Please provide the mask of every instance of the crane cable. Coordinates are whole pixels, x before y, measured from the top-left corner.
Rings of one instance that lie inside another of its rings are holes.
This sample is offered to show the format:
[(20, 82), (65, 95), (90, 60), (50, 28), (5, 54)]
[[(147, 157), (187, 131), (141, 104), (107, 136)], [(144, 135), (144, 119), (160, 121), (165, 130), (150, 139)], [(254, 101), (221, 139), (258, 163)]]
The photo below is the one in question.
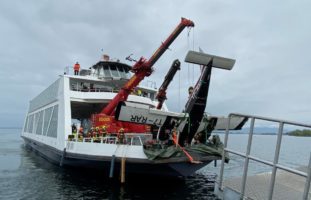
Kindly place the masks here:
[[(192, 44), (193, 42), (192, 47), (193, 52), (194, 50), (194, 30), (193, 28), (192, 35)], [(192, 63), (192, 71), (193, 69), (192, 76), (192, 85), (194, 85), (194, 66)]]
[[(191, 49), (190, 40), (190, 32), (192, 27), (190, 27), (188, 31), (187, 38), (187, 49), (189, 50), (193, 50), (194, 52), (195, 41), (194, 33), (194, 29), (193, 27), (192, 36), (192, 47)], [(192, 73), (191, 75), (190, 68), (190, 63), (188, 63), (188, 84), (189, 86), (193, 86), (194, 84), (194, 76), (195, 72), (194, 70), (194, 66), (195, 65), (191, 64), (192, 68)]]
[[(187, 50), (190, 50), (190, 29), (188, 29), (187, 38)], [(190, 65), (191, 64), (187, 63), (188, 72), (187, 75), (188, 83), (188, 87), (189, 87), (191, 83), (190, 82)]]
[[(181, 74), (179, 71), (179, 81), (178, 85), (179, 83), (178, 98), (178, 109), (181, 110)], [(190, 50), (190, 34), (191, 28), (194, 28), (192, 27), (188, 27), (187, 40), (187, 49)], [(190, 72), (190, 65), (188, 62), (188, 71), (187, 76), (188, 82), (188, 86), (190, 86), (191, 82), (190, 84), (191, 79)], [(194, 40), (193, 41), (193, 50), (194, 48)], [(192, 81), (192, 86), (193, 84), (193, 79)], [(194, 34), (193, 37), (194, 38)]]
[(179, 81), (178, 86), (179, 87), (178, 90), (178, 111), (180, 112), (182, 110), (181, 107), (181, 73), (179, 72), (177, 72), (179, 77)]

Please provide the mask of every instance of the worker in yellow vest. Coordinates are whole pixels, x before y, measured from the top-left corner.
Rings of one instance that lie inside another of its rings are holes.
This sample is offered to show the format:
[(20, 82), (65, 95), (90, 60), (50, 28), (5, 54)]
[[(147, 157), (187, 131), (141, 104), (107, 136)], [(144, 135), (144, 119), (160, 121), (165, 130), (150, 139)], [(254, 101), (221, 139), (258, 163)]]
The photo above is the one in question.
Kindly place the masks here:
[(125, 142), (125, 138), (124, 129), (123, 128), (119, 128), (121, 129), (119, 130), (117, 138), (118, 138), (118, 143), (120, 144), (124, 144)]
[(102, 130), (101, 131), (102, 137), (106, 137), (107, 135), (107, 130), (106, 126), (102, 126)]

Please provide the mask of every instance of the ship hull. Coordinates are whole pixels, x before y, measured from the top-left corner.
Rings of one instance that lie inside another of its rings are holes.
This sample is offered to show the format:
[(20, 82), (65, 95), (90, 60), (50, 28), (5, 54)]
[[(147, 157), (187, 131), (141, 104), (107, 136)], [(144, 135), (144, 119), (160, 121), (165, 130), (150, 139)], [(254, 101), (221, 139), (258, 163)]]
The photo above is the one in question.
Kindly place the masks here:
[[(107, 174), (110, 172), (113, 158), (112, 156), (95, 156), (83, 154), (69, 153), (71, 152), (61, 151), (53, 147), (34, 140), (29, 138), (23, 137), (26, 147), (37, 153), (44, 158), (50, 162), (61, 167), (65, 167), (86, 168), (99, 170)], [(126, 158), (126, 167), (125, 174), (135, 174), (156, 176), (185, 177), (194, 174), (198, 170), (205, 166), (215, 159), (214, 157), (211, 157), (211, 160), (207, 160), (199, 164), (193, 164), (188, 161), (180, 162), (168, 162), (156, 163), (146, 159)], [(121, 157), (115, 157), (113, 167), (114, 174), (119, 174), (121, 167)]]

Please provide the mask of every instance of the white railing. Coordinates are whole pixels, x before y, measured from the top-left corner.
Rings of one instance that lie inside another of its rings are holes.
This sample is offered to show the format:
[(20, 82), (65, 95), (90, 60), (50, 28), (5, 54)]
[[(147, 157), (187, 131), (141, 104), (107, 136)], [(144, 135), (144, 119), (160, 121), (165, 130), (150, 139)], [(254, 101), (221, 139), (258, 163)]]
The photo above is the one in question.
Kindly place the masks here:
[(142, 86), (150, 88), (157, 89), (156, 82), (154, 81), (148, 80), (144, 80), (146, 81), (142, 81), (140, 84), (140, 86)]
[[(118, 137), (114, 136), (107, 136), (103, 137), (95, 137), (97, 138), (90, 137), (80, 138), (82, 139), (77, 138), (73, 138), (67, 141), (70, 142), (79, 142), (92, 143), (111, 144), (115, 144), (119, 143)], [(146, 140), (151, 140), (152, 138), (152, 134), (142, 134), (132, 133), (129, 133), (125, 134), (125, 141), (122, 143), (119, 144), (123, 144), (128, 145), (142, 146)]]
[[(298, 126), (307, 128), (311, 128), (311, 125), (282, 120), (258, 116), (233, 113), (228, 115), (228, 125), (226, 131), (224, 142), (224, 147), (222, 160), (220, 172), (219, 181), (217, 188), (219, 191), (223, 191), (224, 164), (225, 162), (225, 153), (229, 153), (237, 155), (242, 157), (245, 159), (242, 180), (240, 192), (240, 198), (243, 199), (245, 194), (245, 186), (246, 184), (249, 160), (252, 160), (272, 167), (272, 170), (270, 182), (268, 194), (268, 199), (270, 200), (273, 198), (273, 194), (275, 183), (277, 169), (284, 170), (292, 174), (296, 174), (305, 178), (305, 183), (303, 195), (303, 200), (307, 200), (309, 195), (311, 174), (311, 151), (309, 161), (307, 172), (304, 172), (291, 168), (279, 164), (279, 157), (282, 139), (283, 133), (284, 124)], [(250, 155), (252, 143), (252, 139), (254, 130), (255, 119), (270, 122), (275, 122), (279, 124), (278, 132), (277, 136), (277, 140), (273, 162), (266, 160)], [(227, 147), (228, 143), (228, 139), (230, 123), (230, 119), (234, 116), (241, 117), (248, 117), (251, 121), (246, 152), (241, 152), (232, 150)]]
[(84, 88), (80, 86), (77, 84), (73, 85), (72, 84), (70, 90), (80, 92), (104, 92), (117, 93), (120, 91), (118, 90), (114, 89), (116, 90), (105, 88), (90, 88), (88, 87)]

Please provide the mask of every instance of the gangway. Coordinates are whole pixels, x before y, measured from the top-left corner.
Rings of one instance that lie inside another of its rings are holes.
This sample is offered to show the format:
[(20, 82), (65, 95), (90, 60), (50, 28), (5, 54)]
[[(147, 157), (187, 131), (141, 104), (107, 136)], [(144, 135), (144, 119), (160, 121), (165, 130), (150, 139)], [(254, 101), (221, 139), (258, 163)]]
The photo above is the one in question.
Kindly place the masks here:
[[(287, 187), (291, 185), (294, 187), (296, 182), (293, 179), (294, 176), (298, 176), (300, 182), (304, 183), (302, 195), (297, 195), (295, 199), (302, 199), (304, 200), (311, 199), (310, 190), (311, 168), (311, 151), (310, 153), (309, 162), (306, 171), (285, 166), (279, 163), (279, 157), (283, 134), (284, 125), (292, 125), (307, 128), (311, 128), (311, 125), (265, 117), (235, 113), (231, 113), (228, 117), (228, 123), (224, 140), (224, 147), (219, 178), (215, 184), (215, 194), (224, 199), (259, 199), (247, 193), (246, 195), (246, 187), (248, 184), (252, 184), (252, 189), (259, 193), (264, 194), (264, 199), (278, 199), (278, 195), (282, 196), (281, 199), (291, 199), (293, 194), (292, 195), (290, 190), (283, 189), (281, 194), (279, 194), (274, 190), (276, 185), (280, 188), (283, 184), (276, 184), (276, 180), (277, 170), (285, 171), (291, 175), (281, 181), (286, 182)], [(278, 124), (278, 130), (273, 162), (251, 155), (252, 141), (254, 133), (255, 120), (257, 120), (268, 122), (273, 122)], [(228, 138), (229, 134), (230, 120), (233, 117), (246, 117), (250, 119), (250, 129), (248, 135), (248, 141), (247, 143), (246, 152), (241, 152), (228, 148)], [(224, 172), (225, 154), (233, 154), (244, 158), (243, 174), (240, 180), (232, 184), (237, 184), (237, 182), (241, 182), (237, 189), (229, 185), (226, 185), (224, 178)], [(260, 176), (249, 177), (248, 174), (249, 164), (250, 160), (272, 167), (272, 171), (270, 176), (269, 185), (263, 185)]]

